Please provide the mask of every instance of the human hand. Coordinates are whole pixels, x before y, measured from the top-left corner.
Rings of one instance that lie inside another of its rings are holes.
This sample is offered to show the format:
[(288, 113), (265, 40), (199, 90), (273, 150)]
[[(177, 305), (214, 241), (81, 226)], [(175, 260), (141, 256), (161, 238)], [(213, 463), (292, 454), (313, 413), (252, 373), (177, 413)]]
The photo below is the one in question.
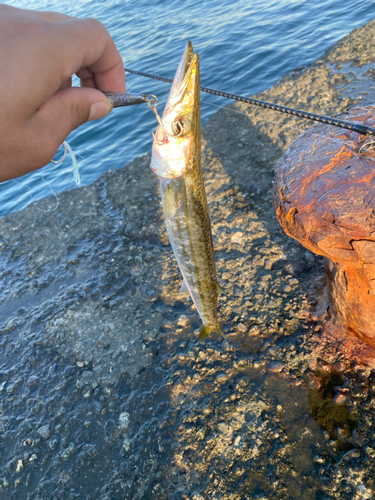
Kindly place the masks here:
[[(125, 76), (122, 59), (110, 35), (102, 23), (93, 19), (79, 19), (52, 12), (40, 12), (24, 10), (0, 4), (0, 182), (23, 175), (46, 165), (71, 131), (87, 121), (101, 118), (110, 113), (112, 106), (102, 92), (125, 92)], [(71, 87), (71, 78), (74, 73), (81, 79), (81, 87)]]

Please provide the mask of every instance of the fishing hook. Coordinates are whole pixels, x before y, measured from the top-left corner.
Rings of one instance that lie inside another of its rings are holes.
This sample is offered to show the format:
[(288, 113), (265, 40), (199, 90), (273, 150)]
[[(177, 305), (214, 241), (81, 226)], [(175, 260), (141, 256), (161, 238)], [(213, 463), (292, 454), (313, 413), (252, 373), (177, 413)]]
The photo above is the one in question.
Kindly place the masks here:
[[(182, 124), (180, 124), (181, 131), (176, 131), (174, 127), (175, 134), (172, 134), (167, 131), (157, 110), (157, 97), (153, 95), (142, 94), (148, 99), (147, 104), (150, 110), (154, 113), (163, 133), (163, 139), (160, 141), (157, 139), (154, 133), (152, 133), (153, 137), (157, 144), (162, 145), (167, 141), (168, 136), (176, 138), (176, 137), (180, 137), (186, 133)], [(172, 127), (176, 126), (173, 123)]]
[(167, 138), (168, 134), (169, 135), (165, 128), (161, 118), (157, 110), (157, 97), (154, 95), (150, 95), (144, 94), (144, 96), (148, 98), (147, 104), (150, 110), (154, 113), (156, 118), (163, 133), (163, 137), (162, 141), (159, 141), (156, 137), (154, 133), (152, 133), (153, 137), (157, 144), (162, 145), (166, 142)]

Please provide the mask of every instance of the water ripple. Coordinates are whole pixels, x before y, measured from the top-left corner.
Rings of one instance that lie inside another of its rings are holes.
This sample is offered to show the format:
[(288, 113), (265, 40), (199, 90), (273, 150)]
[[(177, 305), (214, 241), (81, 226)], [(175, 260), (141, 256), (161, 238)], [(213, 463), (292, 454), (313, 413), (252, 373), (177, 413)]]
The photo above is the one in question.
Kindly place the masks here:
[[(187, 40), (192, 40), (201, 60), (201, 80), (203, 85), (239, 94), (250, 95), (271, 87), (279, 78), (292, 69), (312, 62), (341, 37), (372, 19), (375, 14), (375, 3), (367, 0), (325, 0), (317, 2), (290, 0), (218, 0), (214, 2), (190, 0), (129, 1), (108, 0), (104, 3), (97, 0), (78, 0), (74, 2), (57, 0), (13, 0), (5, 3), (19, 7), (42, 10), (53, 10), (80, 17), (96, 17), (104, 23), (112, 35), (128, 67), (168, 77), (173, 76)], [(154, 117), (145, 105), (134, 108), (115, 110), (103, 120), (86, 124), (70, 134), (68, 141), (79, 158), (82, 185), (90, 184), (107, 169), (121, 168), (135, 157), (148, 152), (152, 142), (151, 132), (157, 127)], [(21, 209), (30, 202), (29, 190), (10, 181), (0, 184), (1, 205), (0, 215)], [(50, 165), (45, 168), (45, 177), (56, 193), (74, 187), (70, 163), (67, 159), (62, 166)], [(161, 110), (167, 98), (170, 85), (127, 74), (128, 90), (157, 94)], [(30, 186), (35, 201), (49, 194), (49, 190), (42, 181), (42, 173), (37, 171), (23, 177), (19, 181)], [(217, 110), (211, 106), (204, 106), (202, 110), (203, 123)], [(221, 106), (228, 103), (222, 98), (211, 96), (204, 99)]]

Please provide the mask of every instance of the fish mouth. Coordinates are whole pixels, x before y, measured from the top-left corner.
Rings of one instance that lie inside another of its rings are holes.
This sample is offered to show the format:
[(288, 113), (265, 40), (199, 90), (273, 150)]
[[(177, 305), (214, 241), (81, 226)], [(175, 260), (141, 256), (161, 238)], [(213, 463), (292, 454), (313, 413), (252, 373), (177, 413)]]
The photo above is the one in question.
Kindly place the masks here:
[(188, 41), (183, 55), (181, 59), (173, 81), (170, 96), (174, 98), (183, 93), (189, 88), (191, 88), (193, 77), (197, 72), (199, 64), (199, 59), (198, 54), (195, 54), (193, 48), (191, 41)]

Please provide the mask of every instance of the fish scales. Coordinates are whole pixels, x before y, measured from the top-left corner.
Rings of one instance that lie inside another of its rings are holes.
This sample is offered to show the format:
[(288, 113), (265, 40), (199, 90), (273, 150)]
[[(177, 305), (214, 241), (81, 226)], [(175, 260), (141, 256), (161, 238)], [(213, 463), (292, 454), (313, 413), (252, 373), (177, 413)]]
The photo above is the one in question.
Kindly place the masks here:
[(203, 322), (200, 338), (205, 338), (212, 330), (224, 336), (218, 323), (217, 310), (218, 290), (210, 221), (201, 167), (201, 138), (199, 76), (199, 59), (189, 43), (181, 60), (163, 116), (162, 123), (158, 128), (155, 137), (152, 153), (151, 167), (159, 176), (165, 222), (171, 245), (188, 290)]
[[(175, 215), (166, 222), (166, 226), (171, 244), (187, 287), (204, 323), (205, 324), (217, 324), (217, 283), (210, 224), (204, 189), (199, 169), (195, 169), (181, 179), (173, 179), (170, 183), (173, 200), (177, 209)], [(162, 193), (165, 189), (165, 180), (160, 181)]]

